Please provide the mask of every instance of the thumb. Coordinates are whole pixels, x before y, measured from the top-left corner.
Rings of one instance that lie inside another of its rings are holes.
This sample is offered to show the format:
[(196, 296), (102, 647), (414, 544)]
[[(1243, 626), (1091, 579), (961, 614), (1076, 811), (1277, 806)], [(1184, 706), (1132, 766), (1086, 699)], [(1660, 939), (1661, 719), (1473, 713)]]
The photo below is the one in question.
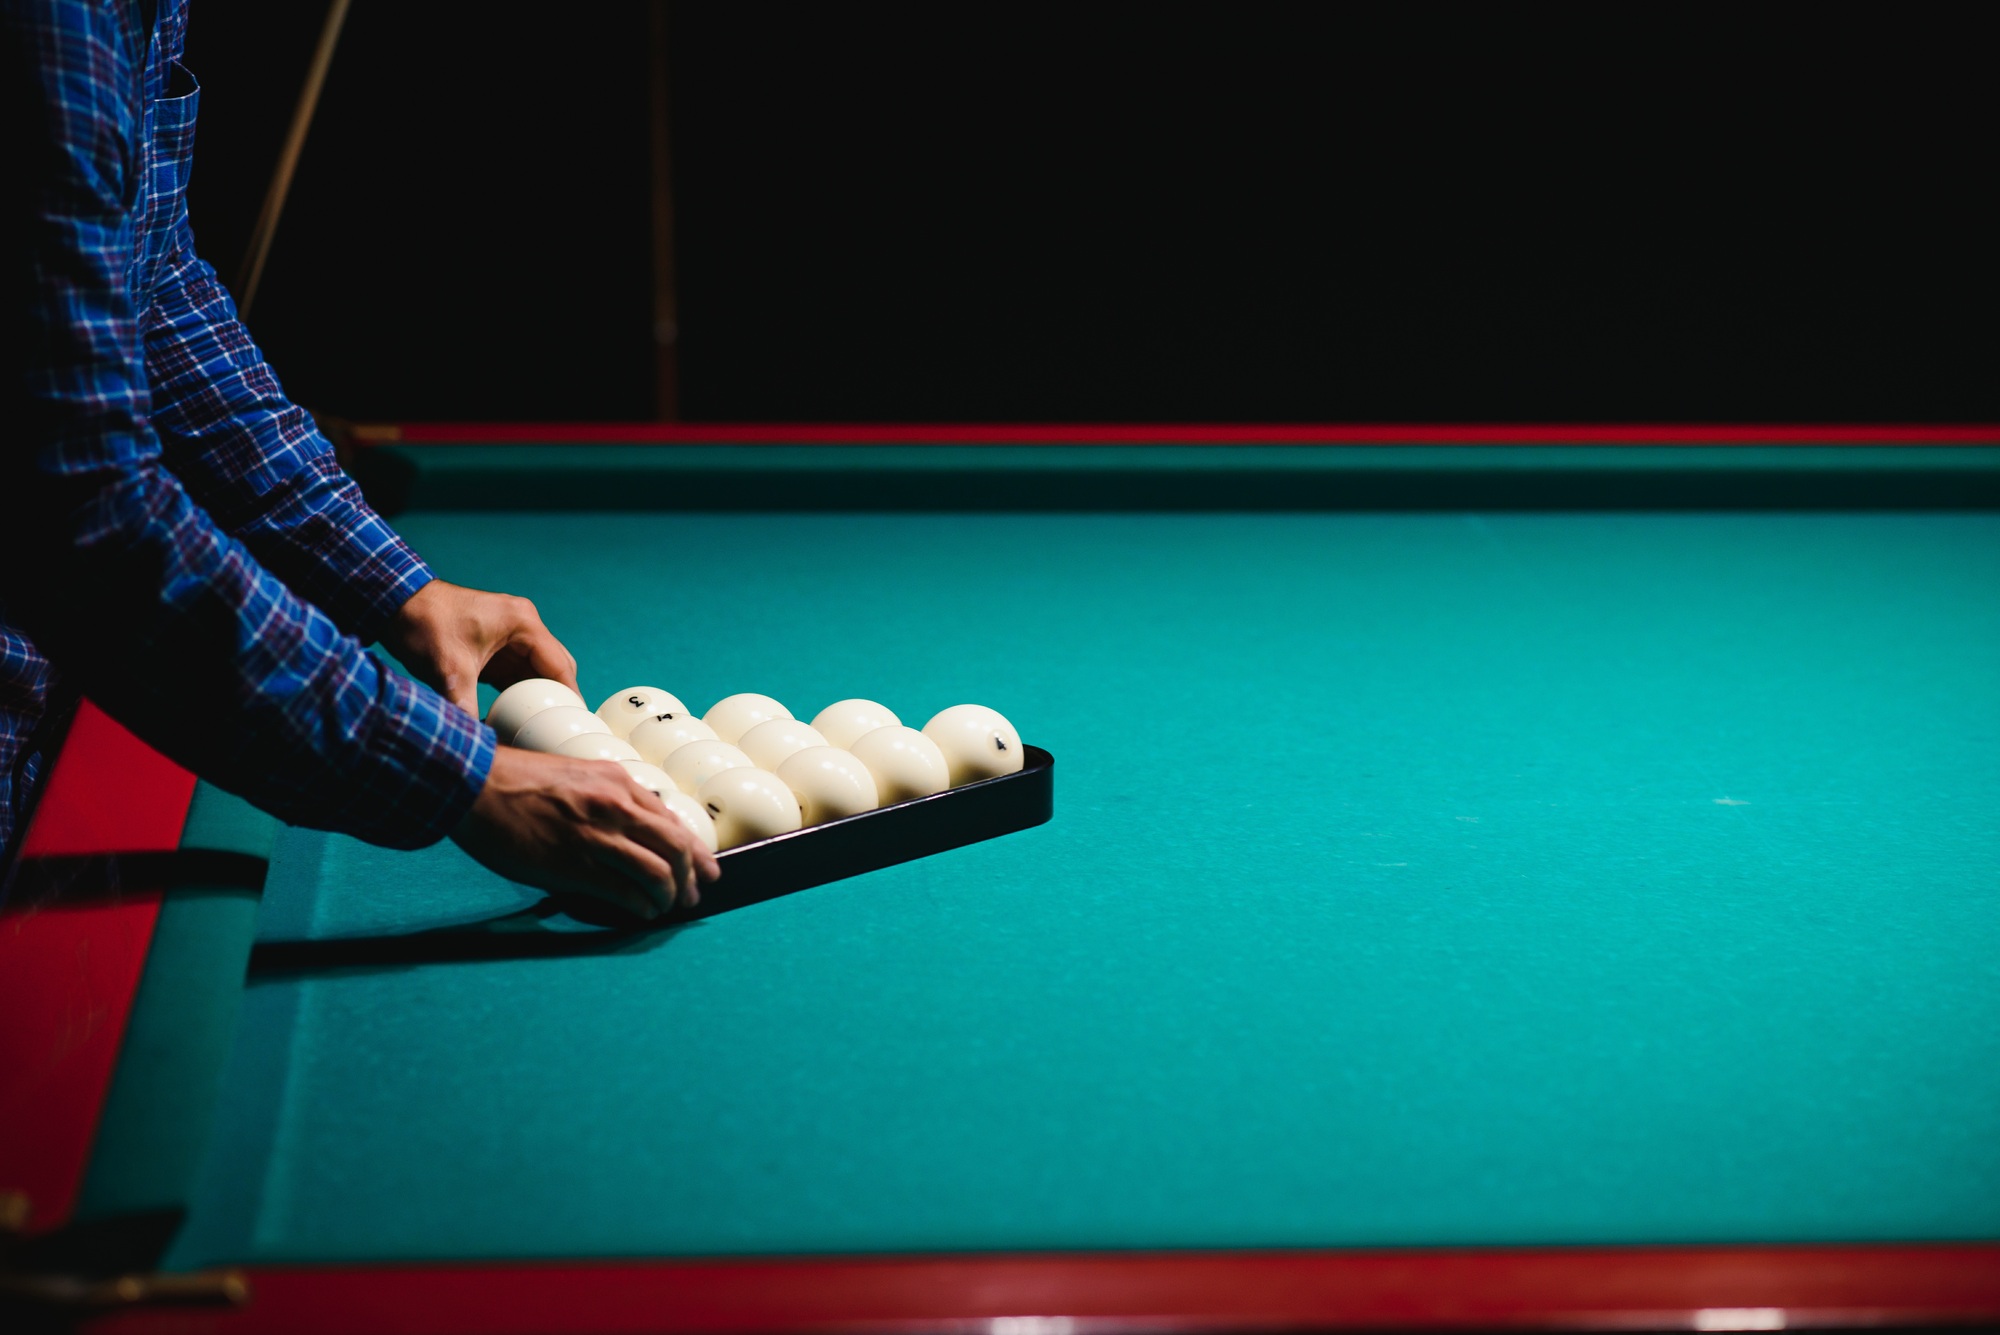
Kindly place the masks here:
[(464, 653), (450, 653), (442, 656), (436, 666), (439, 680), (432, 683), (445, 698), (474, 717), (479, 717), (477, 686), (483, 665)]
[(527, 630), (516, 638), (513, 648), (526, 662), (532, 675), (557, 681), (573, 690), (577, 690), (576, 661), (566, 648), (544, 627), (537, 626)]

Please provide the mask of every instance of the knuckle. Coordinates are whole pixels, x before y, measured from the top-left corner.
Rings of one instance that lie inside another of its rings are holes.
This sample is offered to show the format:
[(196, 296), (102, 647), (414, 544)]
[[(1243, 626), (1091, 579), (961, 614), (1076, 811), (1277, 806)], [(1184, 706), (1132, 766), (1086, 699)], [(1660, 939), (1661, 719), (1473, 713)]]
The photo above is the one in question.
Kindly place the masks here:
[(621, 810), (621, 794), (607, 789), (593, 777), (587, 777), (580, 784), (578, 790), (579, 805), (590, 819), (602, 819), (617, 815)]

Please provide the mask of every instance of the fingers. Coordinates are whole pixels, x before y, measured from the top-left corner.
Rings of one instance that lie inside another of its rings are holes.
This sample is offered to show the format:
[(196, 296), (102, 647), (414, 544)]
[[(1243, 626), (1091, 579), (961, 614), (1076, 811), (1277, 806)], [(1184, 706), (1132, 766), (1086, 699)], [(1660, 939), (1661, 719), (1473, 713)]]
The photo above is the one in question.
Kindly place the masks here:
[(484, 788), (453, 837), (479, 861), (505, 875), (553, 892), (584, 892), (647, 919), (700, 903), (700, 881), (719, 877), (719, 863), (654, 794), (639, 786), (620, 765), (526, 752), (505, 746), (498, 748)]
[[(528, 633), (520, 645), (533, 675), (556, 680), (574, 690), (578, 689), (576, 659), (541, 623), (537, 615), (532, 631)], [(530, 604), (528, 611), (532, 617), (535, 611)]]
[(460, 707), (477, 715), (477, 684), (483, 679), (502, 689), (532, 675), (555, 679), (574, 691), (578, 687), (575, 659), (544, 625), (532, 602), (525, 598), (466, 588), (434, 578), (405, 602), (381, 637), (384, 645), (417, 676)]
[(596, 900), (612, 905), (624, 913), (643, 921), (652, 921), (659, 912), (653, 899), (637, 888), (627, 876), (607, 861), (606, 865), (592, 869), (594, 874), (571, 884), (560, 887), (561, 892)]
[(492, 594), (500, 603), (485, 660), (479, 665), (478, 674), (500, 688), (527, 677), (541, 677), (556, 680), (574, 690), (578, 689), (575, 658), (545, 626), (532, 602), (524, 598)]
[(674, 904), (676, 877), (673, 867), (634, 840), (613, 837), (593, 851), (593, 858), (616, 879), (598, 882), (607, 895), (645, 918), (651, 919), (671, 911)]
[(719, 876), (719, 866), (690, 830), (653, 793), (639, 785), (618, 764), (583, 761), (581, 766), (594, 790), (590, 825), (600, 839), (609, 839), (616, 847), (616, 857), (627, 873), (642, 879), (662, 897), (662, 908), (691, 907), (700, 902), (699, 882), (705, 870), (708, 880)]
[(686, 854), (696, 889), (693, 902), (699, 902), (698, 883), (709, 882), (719, 879), (721, 872), (719, 861), (707, 848), (684, 821), (670, 809), (664, 809), (664, 818), (672, 828), (675, 847)]
[(687, 907), (700, 903), (699, 881), (716, 879), (720, 871), (719, 866), (690, 830), (650, 793), (645, 793), (642, 805), (627, 833), (672, 869), (676, 900)]
[(649, 896), (624, 868), (630, 863), (608, 848), (601, 851), (563, 838), (560, 831), (537, 830), (531, 803), (521, 803), (519, 793), (494, 792), (509, 787), (509, 776), (499, 764), (476, 805), (453, 832), (453, 840), (480, 864), (500, 874), (554, 894), (581, 894), (603, 901), (637, 917), (649, 919), (658, 914), (658, 896)]

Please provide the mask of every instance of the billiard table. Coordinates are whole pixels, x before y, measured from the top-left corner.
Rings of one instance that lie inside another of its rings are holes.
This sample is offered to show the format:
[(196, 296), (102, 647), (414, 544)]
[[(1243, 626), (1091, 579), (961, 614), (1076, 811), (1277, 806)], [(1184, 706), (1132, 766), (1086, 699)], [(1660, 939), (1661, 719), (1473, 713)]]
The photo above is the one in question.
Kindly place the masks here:
[(431, 426), (365, 432), (351, 467), (444, 578), (529, 595), (579, 659), (586, 696), (657, 683), (695, 704), (755, 689), (809, 712), (846, 695), (881, 699), (912, 722), (963, 700), (995, 705), (1056, 760), (1048, 823), (698, 920), (644, 930), (579, 920), (443, 845), (400, 853), (277, 822), (178, 769), (87, 703), (71, 726), (0, 918), (0, 1179), (12, 1208), (0, 1286), (108, 1331), (977, 1331), (987, 1335), (1298, 1328), (1767, 1328), (2000, 1322), (2000, 431), (1993, 428)]

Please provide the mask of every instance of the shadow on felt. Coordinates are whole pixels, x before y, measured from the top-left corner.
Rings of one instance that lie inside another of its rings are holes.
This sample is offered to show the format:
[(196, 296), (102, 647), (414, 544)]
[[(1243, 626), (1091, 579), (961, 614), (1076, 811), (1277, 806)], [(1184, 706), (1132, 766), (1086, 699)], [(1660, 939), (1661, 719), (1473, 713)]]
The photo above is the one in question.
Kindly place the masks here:
[[(466, 962), (571, 958), (653, 951), (696, 922), (684, 921), (644, 923), (610, 906), (580, 897), (559, 896), (542, 899), (526, 908), (477, 922), (399, 933), (347, 938), (259, 942), (253, 950), (247, 973), (252, 980), (290, 978), (344, 970), (368, 970)], [(562, 916), (586, 925), (588, 930), (552, 926), (550, 921)]]

